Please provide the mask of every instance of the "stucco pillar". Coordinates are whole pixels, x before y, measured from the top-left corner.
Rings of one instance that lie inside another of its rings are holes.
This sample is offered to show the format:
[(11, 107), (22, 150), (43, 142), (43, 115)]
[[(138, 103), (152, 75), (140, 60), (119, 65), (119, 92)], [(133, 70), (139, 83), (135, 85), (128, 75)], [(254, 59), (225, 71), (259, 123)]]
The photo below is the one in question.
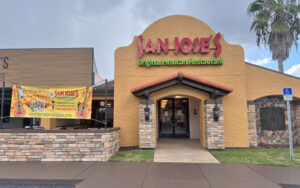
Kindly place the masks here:
[(155, 120), (154, 105), (154, 101), (152, 100), (148, 100), (148, 106), (150, 110), (150, 112), (149, 121), (146, 121), (145, 118), (144, 108), (146, 107), (146, 100), (142, 99), (141, 101), (140, 99), (139, 110), (139, 148), (155, 148), (155, 136), (156, 138), (155, 129)]
[(46, 118), (41, 118), (40, 126), (44, 128), (46, 130), (51, 130), (51, 129), (56, 127), (56, 119)]
[(253, 101), (247, 101), (248, 118), (248, 126), (249, 142), (250, 146), (255, 147), (257, 147), (257, 134), (256, 123), (256, 119), (255, 102)]
[[(221, 100), (219, 99), (216, 101), (213, 99), (209, 99), (204, 102), (204, 115), (205, 135), (206, 147), (209, 149), (225, 149), (224, 130), (224, 126), (223, 105)], [(213, 115), (213, 107), (214, 109), (216, 103), (219, 108), (219, 117), (218, 121), (215, 121)]]

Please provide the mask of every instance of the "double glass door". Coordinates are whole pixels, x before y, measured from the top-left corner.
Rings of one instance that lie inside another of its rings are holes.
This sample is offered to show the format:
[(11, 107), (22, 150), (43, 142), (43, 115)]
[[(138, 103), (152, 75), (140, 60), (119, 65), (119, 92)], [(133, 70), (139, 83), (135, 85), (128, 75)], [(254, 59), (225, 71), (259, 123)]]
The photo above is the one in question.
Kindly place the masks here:
[(188, 99), (186, 98), (166, 98), (159, 101), (159, 137), (168, 137), (189, 138), (189, 121), (188, 116), (189, 118), (188, 109)]

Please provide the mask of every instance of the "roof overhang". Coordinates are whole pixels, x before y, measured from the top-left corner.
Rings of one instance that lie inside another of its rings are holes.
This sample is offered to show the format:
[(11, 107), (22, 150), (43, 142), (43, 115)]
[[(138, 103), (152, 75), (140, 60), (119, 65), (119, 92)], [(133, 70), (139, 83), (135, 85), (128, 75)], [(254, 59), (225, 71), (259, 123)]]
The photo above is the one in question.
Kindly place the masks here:
[(142, 96), (146, 96), (151, 93), (177, 84), (181, 84), (202, 91), (209, 93), (212, 97), (224, 96), (233, 91), (233, 89), (213, 82), (209, 81), (190, 75), (180, 72), (177, 74), (175, 74), (155, 81), (147, 83), (135, 88), (131, 89), (131, 91), (134, 95), (138, 97)]

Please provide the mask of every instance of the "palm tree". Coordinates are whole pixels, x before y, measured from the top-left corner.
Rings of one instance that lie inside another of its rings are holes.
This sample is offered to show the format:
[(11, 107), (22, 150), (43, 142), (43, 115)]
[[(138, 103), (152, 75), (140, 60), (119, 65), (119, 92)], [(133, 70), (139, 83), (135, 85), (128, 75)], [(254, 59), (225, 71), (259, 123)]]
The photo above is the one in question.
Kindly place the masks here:
[(283, 73), (283, 63), (289, 56), (290, 50), (293, 44), (298, 48), (298, 36), (300, 32), (300, 19), (297, 17), (300, 12), (300, 6), (297, 0), (256, 0), (248, 6), (248, 15), (254, 17), (253, 22), (251, 26), (250, 31), (255, 31), (257, 38), (257, 46), (263, 45), (269, 47), (272, 54), (272, 59), (278, 61), (279, 72)]

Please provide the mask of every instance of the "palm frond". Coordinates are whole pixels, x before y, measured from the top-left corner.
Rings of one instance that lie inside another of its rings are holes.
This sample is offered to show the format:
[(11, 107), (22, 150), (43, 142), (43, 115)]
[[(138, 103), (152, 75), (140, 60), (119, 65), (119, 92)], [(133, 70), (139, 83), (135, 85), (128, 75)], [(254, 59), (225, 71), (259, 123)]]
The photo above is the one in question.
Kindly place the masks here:
[(249, 5), (247, 10), (248, 14), (248, 15), (252, 15), (255, 14), (255, 13), (260, 11), (263, 10), (263, 0), (255, 0), (254, 2)]
[(249, 4), (247, 11), (248, 15), (252, 17), (253, 21), (250, 28), (250, 31), (254, 31), (256, 33), (257, 41), (257, 45), (260, 46), (261, 44), (268, 45), (272, 53), (272, 59), (277, 60), (283, 61), (289, 57), (289, 53), (293, 43), (297, 48), (298, 44), (298, 37), (300, 33), (300, 9), (299, 0), (255, 0)]
[(272, 23), (271, 27), (273, 32), (283, 32), (288, 30), (288, 24), (281, 20), (279, 20), (275, 21), (274, 23)]

